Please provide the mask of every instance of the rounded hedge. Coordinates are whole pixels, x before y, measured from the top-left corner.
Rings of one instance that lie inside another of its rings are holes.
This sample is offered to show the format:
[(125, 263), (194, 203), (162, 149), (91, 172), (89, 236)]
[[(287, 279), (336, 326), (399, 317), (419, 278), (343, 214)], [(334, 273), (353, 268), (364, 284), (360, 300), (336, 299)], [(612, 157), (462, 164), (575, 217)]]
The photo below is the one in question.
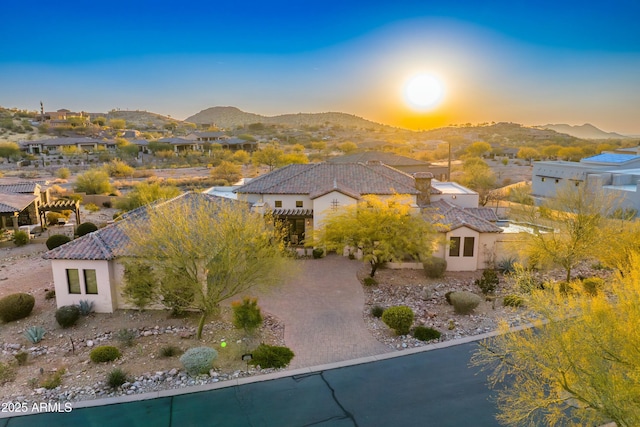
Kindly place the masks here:
[(121, 354), (117, 347), (111, 346), (100, 346), (93, 349), (90, 353), (90, 358), (93, 362), (98, 363), (109, 362), (117, 359), (121, 357)]
[(482, 302), (482, 298), (478, 295), (471, 292), (465, 291), (457, 291), (450, 294), (450, 301), (454, 308), (454, 311), (458, 314), (469, 314)]
[(35, 304), (35, 298), (31, 295), (24, 293), (15, 293), (17, 294), (12, 294), (0, 299), (0, 319), (4, 322), (9, 322), (21, 319), (27, 317), (31, 312)]
[(182, 364), (189, 375), (195, 376), (208, 373), (213, 366), (213, 361), (217, 358), (218, 354), (215, 349), (208, 347), (196, 347), (187, 350), (179, 359)]
[(50, 250), (60, 246), (71, 241), (71, 240), (68, 236), (64, 235), (56, 234), (57, 235), (53, 235), (47, 239), (46, 244), (47, 248)]
[(413, 331), (412, 335), (417, 339), (423, 341), (429, 341), (438, 339), (441, 337), (441, 333), (437, 330), (429, 327), (417, 326)]
[(90, 222), (86, 222), (79, 225), (76, 230), (76, 234), (80, 237), (95, 231), (99, 228), (94, 224)]
[(392, 329), (394, 329), (397, 335), (405, 335), (409, 333), (414, 318), (414, 314), (411, 308), (407, 306), (396, 306), (388, 308), (383, 312), (382, 317), (383, 322)]
[(260, 344), (252, 353), (253, 357), (251, 364), (256, 365), (260, 365), (261, 368), (281, 368), (286, 367), (294, 356), (294, 352), (287, 347), (277, 346), (273, 346), (265, 344)]
[(75, 305), (67, 305), (60, 308), (56, 310), (55, 316), (56, 320), (61, 327), (66, 328), (73, 326), (76, 323), (80, 316), (80, 309)]

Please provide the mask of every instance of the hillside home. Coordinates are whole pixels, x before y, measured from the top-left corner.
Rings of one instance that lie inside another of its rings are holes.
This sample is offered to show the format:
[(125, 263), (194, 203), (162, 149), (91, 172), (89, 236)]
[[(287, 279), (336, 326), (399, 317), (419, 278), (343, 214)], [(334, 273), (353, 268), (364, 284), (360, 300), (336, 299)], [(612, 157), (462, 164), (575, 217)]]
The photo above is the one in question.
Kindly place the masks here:
[(7, 184), (0, 184), (0, 228), (4, 229), (9, 228), (16, 230), (21, 226), (26, 226), (38, 224), (41, 206), (50, 200), (49, 191), (46, 187), (46, 182), (18, 182)]
[(251, 203), (256, 210), (269, 211), (289, 225), (289, 242), (294, 245), (303, 245), (307, 236), (312, 234), (314, 229), (320, 227), (326, 214), (341, 207), (358, 203), (364, 195), (374, 195), (385, 199), (397, 194), (408, 195), (416, 214), (422, 212), (426, 219), (439, 225), (439, 231), (444, 234), (446, 242), (460, 242), (467, 250), (448, 252), (442, 247), (437, 253), (448, 260), (448, 271), (474, 271), (485, 267), (485, 263), (495, 255), (495, 242), (502, 229), (494, 224), (498, 220), (493, 210), (478, 207), (478, 194), (458, 184), (434, 180), (432, 174), (423, 172), (410, 175), (378, 162), (365, 163), (322, 163), (299, 165), (290, 165), (254, 179), (249, 183), (235, 190), (239, 199)]
[[(134, 308), (122, 295), (124, 268), (120, 260), (129, 255), (129, 239), (125, 232), (126, 218), (44, 253), (44, 258), (51, 261), (56, 297), (57, 307), (77, 304), (84, 299), (94, 303), (94, 311), (102, 313), (110, 313), (119, 308)], [(230, 200), (200, 193), (186, 193), (163, 203), (170, 204), (182, 199), (197, 204), (204, 203), (208, 204), (224, 202), (230, 204)], [(144, 217), (147, 208), (141, 208), (135, 211), (129, 212), (129, 216)]]
[(115, 150), (116, 144), (114, 140), (104, 140), (88, 137), (63, 137), (59, 138), (54, 138), (39, 140), (19, 141), (20, 150), (33, 154), (37, 154), (50, 153), (50, 154), (59, 153), (66, 147), (74, 147), (81, 151), (88, 152), (92, 152), (100, 150)]
[(608, 153), (603, 153), (583, 159), (578, 162), (562, 161), (548, 161), (534, 162), (532, 177), (532, 195), (539, 200), (546, 198), (553, 198), (556, 194), (557, 189), (567, 185), (577, 186), (586, 185), (592, 185), (596, 188), (601, 188), (605, 194), (614, 196), (619, 203), (621, 208), (634, 210), (640, 212), (640, 155), (636, 154)]

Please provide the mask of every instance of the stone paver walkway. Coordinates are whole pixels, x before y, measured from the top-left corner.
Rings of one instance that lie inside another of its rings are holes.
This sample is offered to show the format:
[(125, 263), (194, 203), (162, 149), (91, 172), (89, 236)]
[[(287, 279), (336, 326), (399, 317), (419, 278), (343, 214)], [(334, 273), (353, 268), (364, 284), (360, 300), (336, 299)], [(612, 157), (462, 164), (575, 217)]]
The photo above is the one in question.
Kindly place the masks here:
[(262, 309), (281, 319), (285, 324), (285, 344), (294, 351), (295, 356), (291, 363), (290, 368), (308, 367), (390, 352), (394, 351), (374, 339), (366, 328), (362, 313), (365, 299), (362, 286), (356, 277), (357, 270), (363, 266), (360, 262), (336, 255), (331, 255), (321, 259), (312, 259), (296, 261), (300, 269), (299, 274), (280, 287), (266, 294), (259, 296), (259, 304)]

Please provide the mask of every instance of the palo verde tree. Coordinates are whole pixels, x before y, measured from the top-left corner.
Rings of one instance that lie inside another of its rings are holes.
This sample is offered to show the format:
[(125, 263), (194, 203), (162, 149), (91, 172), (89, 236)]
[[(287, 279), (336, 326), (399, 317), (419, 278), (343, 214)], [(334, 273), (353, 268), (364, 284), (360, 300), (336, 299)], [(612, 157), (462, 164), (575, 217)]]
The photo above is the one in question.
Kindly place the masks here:
[(80, 192), (84, 192), (88, 194), (107, 194), (112, 192), (113, 188), (109, 180), (109, 176), (105, 171), (98, 169), (90, 169), (85, 172), (77, 176), (74, 186), (75, 191)]
[(134, 186), (132, 190), (125, 196), (119, 199), (116, 203), (116, 207), (124, 211), (129, 211), (145, 205), (149, 204), (158, 200), (167, 200), (178, 196), (181, 192), (178, 187), (167, 185), (162, 185), (157, 182), (140, 182)]
[(384, 199), (371, 195), (363, 196), (363, 202), (332, 211), (326, 216), (318, 233), (315, 245), (324, 248), (341, 252), (346, 248), (362, 251), (363, 260), (371, 265), (370, 277), (374, 277), (376, 271), (384, 262), (397, 261), (409, 256), (417, 260), (423, 260), (431, 254), (434, 244), (435, 230), (433, 224), (418, 214), (412, 212), (410, 196), (397, 195)]
[(502, 334), (482, 342), (472, 358), (472, 364), (490, 370), (489, 381), (497, 390), (498, 420), (507, 425), (518, 426), (560, 425), (569, 426), (602, 425), (613, 420), (619, 427), (640, 425), (640, 330), (637, 326), (640, 321), (640, 255), (636, 251), (630, 255), (626, 270), (618, 274), (607, 286), (607, 291), (594, 294), (572, 292), (567, 294), (566, 289), (560, 286), (534, 290), (527, 300), (527, 307), (533, 315), (528, 319), (535, 327), (516, 332), (509, 332), (505, 321), (501, 326)]
[(534, 233), (525, 235), (525, 244), (521, 246), (521, 254), (528, 259), (530, 264), (541, 266), (558, 266), (565, 270), (567, 283), (571, 280), (571, 272), (580, 262), (597, 258), (606, 248), (606, 242), (612, 235), (607, 231), (611, 223), (607, 218), (618, 206), (616, 199), (607, 195), (600, 189), (583, 184), (578, 186), (568, 185), (559, 188), (554, 198), (547, 199), (539, 210), (536, 206), (522, 206), (520, 212), (513, 212), (529, 223), (547, 226), (536, 228)]
[[(274, 285), (280, 282), (285, 274), (291, 267), (283, 241), (283, 229), (269, 218), (250, 211), (248, 205), (232, 200), (196, 193), (187, 193), (183, 196), (147, 209), (145, 214), (128, 220), (124, 226), (131, 243), (130, 248), (131, 257), (149, 270), (155, 279), (153, 292), (165, 304), (185, 310), (197, 310), (201, 314), (197, 332), (198, 339), (202, 336), (202, 330), (207, 317), (217, 312), (221, 301), (257, 287)], [(144, 288), (144, 301), (156, 300)], [(134, 289), (127, 292), (135, 296)]]

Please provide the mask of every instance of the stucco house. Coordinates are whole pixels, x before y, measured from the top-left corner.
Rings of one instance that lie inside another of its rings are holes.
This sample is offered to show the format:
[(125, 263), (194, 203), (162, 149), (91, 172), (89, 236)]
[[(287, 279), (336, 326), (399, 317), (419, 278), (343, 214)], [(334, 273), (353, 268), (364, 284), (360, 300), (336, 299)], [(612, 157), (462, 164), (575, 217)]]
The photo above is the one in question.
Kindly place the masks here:
[(100, 149), (111, 150), (115, 150), (116, 144), (114, 140), (104, 140), (88, 137), (62, 137), (60, 138), (53, 138), (38, 140), (27, 140), (19, 142), (20, 149), (31, 154), (56, 153), (61, 152), (64, 147), (74, 147), (79, 150), (90, 152), (96, 151)]
[(256, 210), (269, 211), (289, 224), (289, 242), (294, 245), (302, 245), (315, 228), (319, 228), (328, 212), (359, 202), (364, 195), (374, 195), (385, 199), (397, 194), (409, 195), (412, 206), (428, 220), (441, 225), (439, 231), (445, 234), (445, 242), (452, 242), (457, 249), (464, 248), (457, 256), (455, 251), (448, 251), (449, 244), (439, 248), (436, 254), (448, 260), (448, 271), (472, 271), (486, 267), (485, 263), (495, 257), (496, 242), (502, 229), (496, 225), (497, 217), (491, 209), (478, 207), (479, 194), (456, 183), (436, 181), (429, 172), (421, 172), (411, 175), (376, 161), (364, 163), (321, 163), (286, 166), (257, 178), (235, 190), (239, 199), (251, 203)]
[(579, 186), (588, 185), (602, 189), (605, 194), (613, 195), (620, 204), (621, 208), (634, 210), (640, 213), (640, 155), (629, 153), (602, 153), (597, 155), (582, 159), (578, 162), (562, 161), (546, 161), (534, 162), (532, 177), (532, 195), (539, 200), (546, 198), (553, 198), (556, 194), (557, 189), (567, 185)]
[[(144, 218), (147, 209), (152, 209), (154, 205), (129, 212), (122, 221), (119, 221), (46, 252), (43, 257), (51, 261), (57, 306), (76, 305), (83, 299), (94, 303), (94, 311), (102, 313), (110, 313), (119, 308), (134, 308), (122, 295), (124, 268), (120, 260), (129, 255), (129, 239), (125, 231), (126, 221), (133, 217)], [(186, 193), (162, 203), (169, 204), (185, 198), (192, 203), (236, 203), (238, 202), (202, 193)]]

